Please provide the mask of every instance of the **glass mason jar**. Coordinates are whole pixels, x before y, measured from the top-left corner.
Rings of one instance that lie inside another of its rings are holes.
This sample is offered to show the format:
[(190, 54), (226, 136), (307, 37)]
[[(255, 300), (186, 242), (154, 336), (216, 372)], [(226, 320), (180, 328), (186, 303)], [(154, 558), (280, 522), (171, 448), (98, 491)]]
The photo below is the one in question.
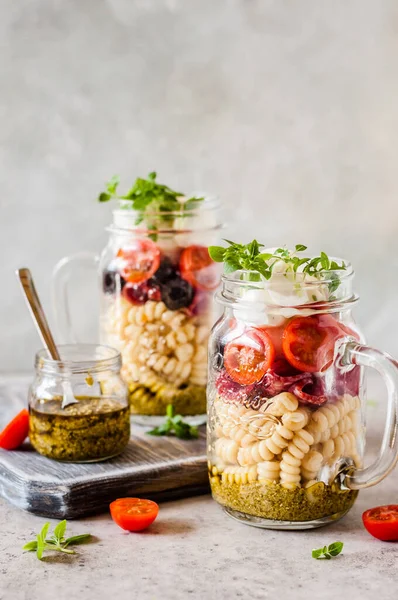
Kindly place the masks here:
[[(348, 263), (346, 271), (328, 272), (321, 279), (305, 278), (303, 274), (274, 273), (270, 281), (250, 281), (251, 273), (240, 271), (223, 276), (223, 287), (216, 300), (224, 307), (224, 313), (213, 328), (209, 350), (208, 414), (208, 455), (210, 480), (213, 497), (233, 517), (256, 526), (279, 529), (306, 529), (320, 526), (341, 518), (352, 506), (360, 489), (376, 484), (392, 470), (397, 461), (398, 365), (387, 355), (365, 345), (363, 337), (352, 316), (352, 309), (359, 298), (352, 293), (353, 270)], [(365, 437), (364, 407), (366, 402), (365, 367), (373, 367), (384, 378), (388, 393), (388, 413), (380, 455), (374, 464), (363, 468)], [(336, 286), (336, 276), (341, 284), (330, 294)]]
[[(221, 225), (220, 206), (216, 199), (208, 198), (201, 201), (190, 201), (190, 208), (180, 212), (154, 212), (143, 223), (139, 214), (130, 208), (115, 209), (108, 243), (100, 258), (95, 259), (99, 274), (101, 306), (100, 311), (100, 342), (120, 350), (123, 359), (122, 376), (128, 386), (131, 412), (137, 415), (164, 415), (168, 404), (173, 404), (176, 412), (183, 415), (206, 415), (207, 353), (208, 334), (214, 321), (212, 296), (220, 281), (219, 267), (209, 257), (207, 247), (217, 241)], [(61, 338), (69, 340), (74, 333), (67, 300), (68, 296), (66, 288), (76, 261), (84, 261), (93, 264), (93, 256), (77, 256), (62, 260), (56, 268), (54, 278), (55, 301), (54, 306)], [(154, 421), (143, 417), (140, 422)]]
[(127, 445), (130, 437), (130, 413), (126, 386), (120, 375), (121, 363), (120, 353), (110, 347), (90, 345), (67, 345), (58, 347), (62, 360), (57, 362), (49, 358), (46, 350), (42, 350), (37, 353), (35, 363), (36, 375), (29, 392), (29, 435), (31, 444), (40, 454), (56, 460), (68, 462), (94, 462), (108, 459), (121, 453)]

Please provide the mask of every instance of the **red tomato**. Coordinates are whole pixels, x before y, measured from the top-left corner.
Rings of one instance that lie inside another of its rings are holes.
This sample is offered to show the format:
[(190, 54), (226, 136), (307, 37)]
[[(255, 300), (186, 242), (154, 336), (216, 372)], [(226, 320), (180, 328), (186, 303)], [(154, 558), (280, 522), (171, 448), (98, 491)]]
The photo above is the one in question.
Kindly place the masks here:
[(306, 372), (320, 372), (325, 370), (332, 364), (335, 343), (339, 337), (343, 337), (344, 333), (335, 319), (329, 315), (316, 315), (305, 317), (295, 317), (289, 322), (284, 331), (282, 345), (284, 354), (289, 363), (298, 370)]
[(128, 248), (120, 249), (117, 254), (118, 259), (117, 264), (120, 273), (125, 280), (131, 283), (138, 283), (148, 280), (156, 271), (160, 264), (160, 251), (154, 242), (148, 239), (138, 239), (130, 242)]
[(227, 344), (224, 351), (224, 365), (226, 370), (231, 378), (238, 383), (244, 385), (252, 384), (260, 380), (273, 363), (275, 355), (275, 350), (271, 338), (264, 330), (258, 329), (252, 329), (245, 332), (240, 336)]
[(383, 541), (398, 541), (398, 505), (388, 505), (384, 506), (381, 506), (370, 509), (364, 512), (362, 516), (363, 522), (365, 527), (370, 534), (376, 538)]
[(220, 278), (217, 266), (211, 258), (206, 247), (197, 245), (193, 245), (184, 249), (181, 254), (179, 266), (182, 277), (194, 287), (203, 290), (212, 290), (218, 287)]
[(123, 498), (116, 500), (110, 504), (110, 510), (112, 518), (118, 526), (119, 525), (124, 530), (137, 532), (145, 529), (151, 525), (158, 515), (159, 507), (156, 503), (150, 500), (135, 498)]
[(28, 410), (24, 409), (17, 414), (17, 415), (4, 429), (0, 434), (0, 448), (11, 450), (18, 448), (23, 442), (28, 435), (29, 431), (29, 414)]

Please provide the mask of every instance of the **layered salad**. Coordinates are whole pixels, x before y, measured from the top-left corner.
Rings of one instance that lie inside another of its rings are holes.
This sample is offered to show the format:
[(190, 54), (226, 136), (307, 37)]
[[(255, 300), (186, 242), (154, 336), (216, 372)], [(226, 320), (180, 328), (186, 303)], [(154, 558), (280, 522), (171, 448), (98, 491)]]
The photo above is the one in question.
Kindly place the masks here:
[(214, 238), (217, 227), (212, 202), (201, 196), (189, 197), (157, 182), (155, 173), (151, 173), (147, 179), (137, 179), (129, 192), (122, 197), (117, 194), (118, 180), (112, 179), (98, 199), (105, 201), (115, 198), (119, 201), (110, 242), (102, 258), (102, 278), (103, 300), (101, 327), (101, 342), (119, 349), (123, 360), (122, 375), (129, 387), (131, 412), (145, 415), (165, 415), (167, 405), (172, 404), (178, 413), (184, 415), (204, 414), (206, 409), (207, 355), (208, 336), (212, 323), (212, 295), (220, 280), (220, 270), (209, 256), (207, 245)]
[(226, 307), (224, 315), (215, 326), (210, 344), (209, 419), (209, 471), (213, 495), (219, 503), (240, 514), (280, 521), (310, 521), (344, 514), (354, 502), (357, 492), (340, 489), (338, 471), (345, 465), (360, 465), (363, 437), (360, 404), (360, 370), (358, 366), (345, 371), (339, 367), (337, 357), (339, 344), (346, 340), (360, 339), (350, 314), (350, 267), (342, 261), (331, 259), (324, 253), (316, 257), (305, 257), (306, 246), (297, 245), (294, 250), (279, 248), (267, 250), (255, 241), (246, 245), (229, 242), (227, 247), (210, 247), (210, 253), (214, 260), (225, 263), (224, 289), (218, 297)]

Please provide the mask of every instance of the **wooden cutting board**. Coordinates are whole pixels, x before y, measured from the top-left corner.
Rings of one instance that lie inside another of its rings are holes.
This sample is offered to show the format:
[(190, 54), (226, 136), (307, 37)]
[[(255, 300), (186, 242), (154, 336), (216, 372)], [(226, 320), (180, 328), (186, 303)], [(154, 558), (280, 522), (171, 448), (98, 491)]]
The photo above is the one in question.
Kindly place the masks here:
[[(27, 441), (18, 451), (0, 450), (0, 495), (18, 507), (41, 516), (72, 519), (108, 510), (109, 503), (118, 497), (133, 496), (147, 497), (156, 500), (166, 500), (207, 493), (209, 489), (207, 470), (205, 428), (201, 428), (199, 440), (184, 441), (173, 438), (147, 436), (145, 427), (133, 425), (131, 438), (127, 449), (118, 457), (101, 463), (85, 464), (60, 463), (46, 458), (36, 453)], [(22, 408), (27, 405), (28, 382), (20, 379), (0, 380), (0, 429)]]

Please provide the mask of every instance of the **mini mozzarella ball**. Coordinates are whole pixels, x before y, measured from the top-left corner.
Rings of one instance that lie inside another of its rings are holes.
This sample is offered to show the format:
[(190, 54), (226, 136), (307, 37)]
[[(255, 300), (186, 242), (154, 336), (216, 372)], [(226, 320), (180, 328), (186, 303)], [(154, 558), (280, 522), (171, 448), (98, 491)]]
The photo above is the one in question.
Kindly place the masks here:
[(250, 289), (244, 291), (241, 299), (242, 303), (247, 303), (247, 307), (242, 306), (238, 309), (234, 309), (234, 316), (239, 321), (249, 322), (258, 325), (269, 325), (278, 326), (284, 324), (285, 318), (278, 314), (272, 314), (265, 309), (270, 303), (270, 297), (267, 289)]

